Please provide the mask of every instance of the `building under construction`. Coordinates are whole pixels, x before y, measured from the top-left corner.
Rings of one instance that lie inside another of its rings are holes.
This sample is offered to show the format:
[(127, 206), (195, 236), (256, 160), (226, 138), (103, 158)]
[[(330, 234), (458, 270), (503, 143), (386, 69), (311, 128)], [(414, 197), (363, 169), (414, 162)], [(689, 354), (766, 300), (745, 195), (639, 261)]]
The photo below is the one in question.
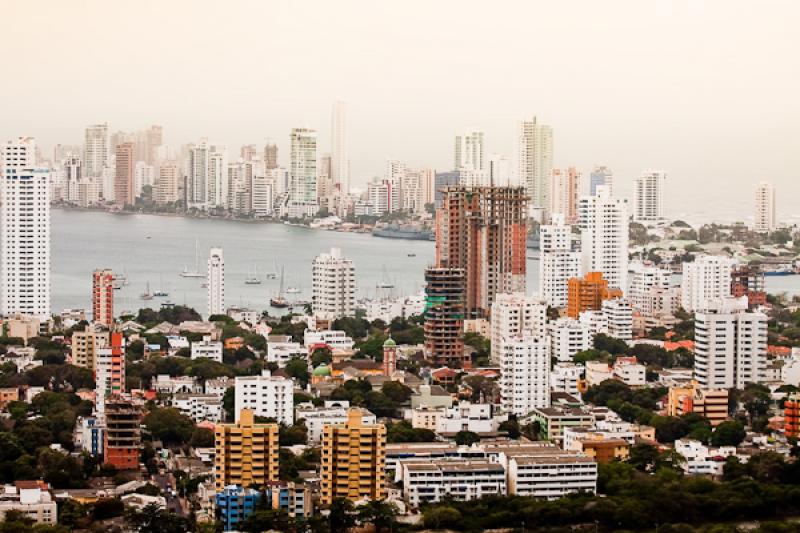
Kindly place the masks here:
[(141, 443), (141, 423), (142, 415), (140, 407), (133, 404), (130, 400), (124, 399), (117, 395), (113, 395), (105, 401), (105, 418), (106, 426), (104, 434), (104, 462), (112, 465), (121, 470), (129, 470), (138, 469)]
[(436, 363), (451, 366), (463, 366), (464, 360), (463, 326), (464, 322), (464, 270), (451, 268), (428, 268), (425, 273), (426, 287), (425, 291), (426, 295), (424, 318), (425, 356)]
[(441, 189), (442, 203), (436, 214), (436, 267), (443, 269), (461, 269), (464, 273), (464, 313), (467, 318), (487, 318), (496, 293), (524, 292), (526, 279), (527, 198), (523, 187), (476, 187), (450, 186)]
[(765, 287), (765, 281), (764, 274), (760, 266), (756, 265), (743, 265), (735, 267), (731, 273), (731, 290), (732, 296), (737, 297), (747, 296), (748, 302), (748, 307), (751, 309), (761, 305), (766, 305), (767, 301)]

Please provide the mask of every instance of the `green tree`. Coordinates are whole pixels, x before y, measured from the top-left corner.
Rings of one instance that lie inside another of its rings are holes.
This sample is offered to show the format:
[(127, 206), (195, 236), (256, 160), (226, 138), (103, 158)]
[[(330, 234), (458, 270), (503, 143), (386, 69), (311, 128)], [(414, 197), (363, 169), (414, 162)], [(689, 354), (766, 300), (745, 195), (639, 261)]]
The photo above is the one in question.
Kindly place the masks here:
[(180, 445), (188, 443), (195, 429), (195, 424), (191, 419), (182, 414), (176, 408), (154, 408), (143, 418), (143, 423), (151, 434), (157, 439), (162, 441), (165, 446), (176, 445)]
[(308, 383), (310, 378), (310, 374), (308, 370), (308, 363), (305, 359), (299, 358), (293, 358), (288, 361), (284, 369), (287, 374), (291, 377), (298, 380), (302, 387), (305, 387)]
[(746, 435), (743, 424), (737, 421), (726, 421), (719, 424), (714, 430), (711, 436), (711, 444), (714, 446), (738, 446), (744, 439)]
[(455, 440), (456, 444), (461, 445), (471, 445), (480, 441), (480, 437), (475, 433), (467, 430), (463, 430), (458, 432), (455, 436)]
[(338, 498), (333, 500), (330, 506), (329, 525), (331, 533), (344, 533), (348, 530), (356, 525), (356, 517), (353, 505), (348, 499), (342, 498)]
[(391, 531), (395, 525), (398, 514), (398, 509), (394, 504), (387, 502), (376, 500), (370, 500), (358, 508), (357, 513), (357, 519), (359, 523), (363, 525), (370, 524), (374, 527), (376, 533), (383, 531)]

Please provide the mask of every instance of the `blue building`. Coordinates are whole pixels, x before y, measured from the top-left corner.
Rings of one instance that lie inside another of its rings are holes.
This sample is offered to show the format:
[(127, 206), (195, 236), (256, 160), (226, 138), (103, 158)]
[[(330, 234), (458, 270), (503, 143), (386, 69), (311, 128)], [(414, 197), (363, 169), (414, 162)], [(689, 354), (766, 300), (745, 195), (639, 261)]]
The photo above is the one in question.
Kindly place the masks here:
[(103, 435), (104, 429), (97, 418), (93, 416), (79, 417), (77, 421), (76, 435), (76, 444), (83, 450), (95, 457), (100, 457), (103, 453)]
[(261, 498), (261, 493), (253, 489), (246, 489), (236, 485), (229, 485), (222, 491), (216, 494), (215, 500), (217, 519), (222, 522), (225, 531), (229, 531), (237, 529), (237, 525), (248, 518), (255, 510)]

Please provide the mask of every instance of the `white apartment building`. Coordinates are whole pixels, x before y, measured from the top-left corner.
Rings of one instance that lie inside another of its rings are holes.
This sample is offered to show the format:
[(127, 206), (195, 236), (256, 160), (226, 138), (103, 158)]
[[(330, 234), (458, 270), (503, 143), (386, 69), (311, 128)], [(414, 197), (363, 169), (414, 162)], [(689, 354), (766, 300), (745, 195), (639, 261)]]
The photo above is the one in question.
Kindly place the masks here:
[(90, 178), (101, 178), (103, 175), (103, 170), (108, 167), (108, 128), (106, 123), (101, 124), (91, 125), (85, 128), (83, 167), (83, 175)]
[(454, 157), (454, 170), (469, 169), (480, 171), (485, 170), (484, 147), (484, 132), (477, 129), (468, 129), (455, 136)]
[(173, 377), (167, 374), (158, 374), (152, 381), (151, 386), (157, 393), (170, 395), (199, 393), (203, 392), (203, 387), (196, 378), (189, 376), (177, 376)]
[(549, 336), (535, 336), (516, 337), (503, 343), (503, 355), (501, 365), (500, 389), (503, 406), (510, 412), (518, 416), (524, 416), (530, 413), (533, 408), (546, 407), (550, 406), (550, 372), (551, 342)]
[(207, 379), (204, 384), (204, 390), (206, 394), (214, 395), (221, 399), (223, 398), (225, 393), (229, 388), (234, 387), (235, 379), (225, 376), (213, 379)]
[(683, 456), (685, 460), (681, 465), (686, 474), (695, 475), (722, 475), (725, 462), (725, 458), (736, 455), (736, 447), (732, 446), (727, 446), (716, 448), (711, 448), (704, 445), (698, 440), (684, 438), (676, 440), (674, 444), (676, 452)]
[(225, 265), (222, 248), (211, 248), (208, 261), (207, 276), (207, 290), (208, 316), (225, 314)]
[(582, 196), (579, 203), (579, 210), (582, 244), (582, 272), (601, 272), (609, 282), (609, 286), (623, 289), (627, 288), (629, 231), (628, 206), (626, 199), (612, 197), (606, 187), (598, 186), (596, 196)]
[(297, 206), (314, 208), (317, 204), (317, 189), (316, 185), (317, 175), (317, 131), (307, 128), (292, 128), (290, 137), (289, 202)]
[(293, 358), (305, 358), (308, 354), (307, 348), (300, 343), (292, 341), (292, 336), (274, 335), (268, 335), (266, 345), (266, 361), (276, 363), (282, 368)]
[[(350, 408), (348, 401), (333, 401), (327, 400), (323, 406), (317, 407), (310, 403), (299, 404), (295, 408), (295, 420), (304, 419), (307, 430), (307, 437), (309, 445), (319, 444), (322, 439), (323, 431), (325, 426), (338, 424), (347, 422), (347, 413)], [(376, 417), (373, 413), (361, 408), (362, 418), (362, 423), (366, 425), (376, 424)]]
[(508, 486), (508, 495), (514, 495), (539, 498), (558, 499), (568, 494), (580, 492), (595, 493), (597, 482), (597, 463), (592, 459), (582, 454), (573, 451), (543, 448), (539, 453), (532, 452), (517, 454), (510, 454), (506, 457), (501, 456), (501, 464), (507, 464)]
[(272, 377), (270, 370), (263, 370), (261, 376), (240, 376), (235, 378), (235, 418), (237, 423), (242, 409), (252, 409), (256, 416), (272, 418), (287, 425), (293, 425), (293, 380), (280, 377)]
[(670, 289), (670, 282), (671, 272), (661, 268), (649, 262), (635, 261), (630, 263), (629, 268), (629, 286), (628, 290), (625, 294), (631, 304), (636, 310), (641, 311), (646, 307), (647, 300), (654, 289), (660, 289), (665, 291)]
[(578, 320), (581, 324), (587, 327), (592, 338), (599, 334), (608, 334), (609, 332), (608, 326), (609, 322), (608, 316), (601, 311), (593, 310), (588, 310), (580, 313)]
[(501, 293), (497, 294), (491, 308), (491, 359), (494, 364), (500, 364), (504, 356), (504, 343), (511, 342), (514, 338), (522, 336), (535, 336), (544, 334), (547, 322), (547, 304), (535, 296), (526, 296), (523, 292), (517, 293)]
[(541, 225), (540, 230), (539, 293), (548, 305), (559, 308), (566, 308), (568, 293), (568, 280), (580, 276), (580, 253), (572, 251), (571, 238), (572, 227), (565, 224), (563, 214), (554, 214), (550, 225)]
[(306, 349), (316, 346), (326, 346), (333, 350), (352, 350), (355, 344), (352, 338), (348, 337), (345, 331), (337, 330), (322, 330), (316, 331), (308, 329), (304, 331), (304, 345)]
[(652, 222), (659, 221), (664, 219), (664, 208), (663, 204), (664, 200), (663, 188), (666, 177), (666, 173), (654, 170), (647, 170), (634, 180), (634, 220), (638, 222)]
[(633, 310), (627, 299), (620, 298), (609, 300), (604, 300), (601, 305), (602, 313), (608, 318), (608, 335), (626, 341), (630, 341), (633, 337), (632, 331), (633, 325)]
[(587, 361), (585, 365), (586, 379), (588, 386), (593, 386), (598, 385), (604, 381), (614, 378), (613, 370), (607, 363), (600, 361)]
[(223, 421), (224, 411), (221, 398), (212, 394), (202, 394), (194, 393), (192, 394), (177, 394), (172, 398), (171, 405), (182, 413), (190, 418), (196, 423), (206, 421), (215, 423), (219, 423)]
[(572, 224), (577, 223), (577, 213), (578, 189), (581, 182), (582, 174), (574, 167), (570, 167), (565, 169), (560, 169), (556, 168), (551, 171), (550, 185), (549, 210), (551, 216), (558, 214), (563, 216), (567, 223)]
[(569, 362), (558, 362), (553, 366), (550, 376), (550, 387), (552, 392), (562, 392), (577, 396), (580, 394), (579, 389), (579, 383), (583, 378), (585, 369), (583, 365)]
[(551, 354), (558, 362), (571, 362), (576, 353), (587, 350), (592, 347), (592, 336), (589, 327), (571, 318), (563, 317), (549, 323), (547, 330), (552, 343), (551, 348)]
[(322, 253), (312, 261), (312, 300), (313, 312), (317, 317), (332, 320), (343, 317), (353, 316), (355, 312), (355, 295), (356, 291), (355, 270), (352, 260), (343, 257), (339, 248), (332, 248), (330, 253)]
[(509, 417), (502, 415), (494, 415), (492, 404), (476, 404), (466, 401), (462, 401), (457, 405), (445, 409), (443, 414), (438, 419), (436, 432), (442, 434), (455, 434), (461, 431), (470, 431), (476, 433), (491, 433), (497, 431), (500, 423), (506, 420)]
[(444, 415), (445, 407), (438, 407), (434, 408), (423, 405), (407, 411), (406, 419), (410, 418), (412, 428), (428, 429), (435, 432), (437, 430), (439, 418)]
[(203, 336), (202, 341), (196, 341), (191, 343), (191, 359), (207, 358), (221, 363), (223, 358), (223, 343), (219, 341), (213, 341), (211, 336)]
[(2, 240), (0, 255), (0, 281), (2, 285), (2, 302), (0, 311), (4, 317), (16, 313), (32, 315), (41, 319), (50, 318), (51, 278), (50, 173), (48, 169), (36, 167), (36, 141), (30, 137), (21, 137), (15, 141), (10, 141), (2, 146), (2, 165), (0, 169), (0, 220)]
[(695, 261), (683, 264), (683, 271), (681, 287), (681, 295), (682, 307), (688, 312), (695, 312), (705, 309), (709, 301), (731, 296), (731, 273), (736, 261), (725, 256), (703, 255), (696, 256)]
[(549, 205), (549, 184), (550, 174), (553, 167), (553, 132), (551, 127), (539, 123), (534, 116), (531, 120), (524, 120), (519, 123), (516, 154), (517, 162), (517, 176), (520, 184), (526, 188), (526, 192), (530, 199), (531, 208), (547, 209)]
[(743, 388), (748, 382), (759, 383), (764, 380), (767, 346), (767, 316), (759, 312), (747, 312), (747, 296), (740, 298), (724, 298), (710, 301), (705, 310), (695, 313), (695, 356), (694, 377), (703, 389), (718, 389)]
[(755, 216), (754, 231), (762, 233), (768, 233), (774, 231), (777, 225), (775, 188), (771, 183), (763, 181), (759, 183), (756, 189), (755, 198)]
[(618, 357), (615, 361), (612, 370), (613, 376), (629, 386), (644, 386), (646, 383), (646, 369), (645, 365), (638, 363), (636, 357)]
[(460, 501), (468, 501), (490, 496), (506, 495), (506, 472), (501, 464), (484, 460), (453, 460), (422, 461), (412, 460), (401, 461), (399, 465), (403, 491), (403, 497), (412, 507), (418, 507), (422, 504), (441, 501), (445, 497)]
[(51, 493), (48, 485), (42, 481), (36, 480), (32, 481), (22, 480), (15, 481), (13, 485), (5, 485), (0, 493), (0, 520), (4, 520), (8, 512), (15, 511), (30, 519), (36, 524), (42, 524), (55, 526), (57, 522), (57, 504)]

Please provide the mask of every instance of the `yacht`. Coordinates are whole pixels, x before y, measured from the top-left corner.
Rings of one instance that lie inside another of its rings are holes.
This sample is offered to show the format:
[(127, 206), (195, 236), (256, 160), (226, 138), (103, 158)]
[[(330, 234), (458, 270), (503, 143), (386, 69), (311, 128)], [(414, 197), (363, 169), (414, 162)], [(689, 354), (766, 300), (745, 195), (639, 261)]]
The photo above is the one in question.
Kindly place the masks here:
[(252, 274), (248, 273), (247, 277), (245, 279), (244, 283), (250, 285), (257, 285), (262, 283), (261, 279), (258, 277), (257, 270), (256, 266), (254, 264), (254, 268)]
[(199, 266), (199, 241), (200, 240), (196, 239), (195, 246), (195, 267), (193, 271), (189, 271), (185, 265), (183, 271), (179, 274), (183, 277), (190, 278), (205, 278), (206, 274), (200, 271)]

